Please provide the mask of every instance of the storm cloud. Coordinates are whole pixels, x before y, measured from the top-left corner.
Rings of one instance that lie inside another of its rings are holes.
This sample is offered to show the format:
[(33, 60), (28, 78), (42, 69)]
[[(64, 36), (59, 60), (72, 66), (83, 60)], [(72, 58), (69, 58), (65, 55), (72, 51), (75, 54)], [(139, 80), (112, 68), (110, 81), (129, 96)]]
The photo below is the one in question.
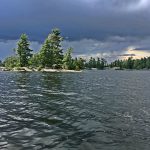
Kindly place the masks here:
[[(65, 39), (64, 43), (65, 47), (74, 47), (74, 55), (106, 55), (106, 53), (113, 57), (117, 55), (121, 55), (129, 47), (133, 47), (139, 49), (146, 46), (146, 50), (149, 51), (150, 35), (150, 18), (149, 16), (150, 12), (149, 8), (150, 4), (149, 0), (122, 0), (124, 1), (116, 0), (77, 0), (73, 1), (69, 0), (28, 0), (24, 1), (18, 0), (0, 0), (0, 35), (1, 43), (0, 41), (1, 58), (3, 58), (7, 53), (11, 53), (11, 49), (15, 46), (10, 42), (17, 40), (21, 33), (27, 33), (31, 41), (38, 43), (37, 45), (41, 45), (41, 44), (50, 32), (52, 28), (56, 27), (60, 28)], [(33, 46), (34, 49), (37, 49), (37, 46)]]

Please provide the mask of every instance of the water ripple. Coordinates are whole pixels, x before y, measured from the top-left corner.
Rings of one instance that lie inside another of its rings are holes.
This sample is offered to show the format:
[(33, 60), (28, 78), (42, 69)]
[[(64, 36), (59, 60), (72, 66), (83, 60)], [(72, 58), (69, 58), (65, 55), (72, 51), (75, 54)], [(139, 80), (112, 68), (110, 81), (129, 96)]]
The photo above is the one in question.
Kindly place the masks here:
[(149, 87), (150, 79), (149, 72), (143, 71), (86, 71), (79, 74), (73, 73), (24, 73), (0, 72), (0, 149), (7, 150), (24, 150), (29, 149), (42, 150), (46, 149), (59, 150), (75, 150), (79, 149), (84, 150), (92, 149), (97, 150), (101, 149), (106, 150), (142, 150), (140, 149), (149, 150), (150, 136), (150, 103), (149, 99), (150, 95), (150, 85)]

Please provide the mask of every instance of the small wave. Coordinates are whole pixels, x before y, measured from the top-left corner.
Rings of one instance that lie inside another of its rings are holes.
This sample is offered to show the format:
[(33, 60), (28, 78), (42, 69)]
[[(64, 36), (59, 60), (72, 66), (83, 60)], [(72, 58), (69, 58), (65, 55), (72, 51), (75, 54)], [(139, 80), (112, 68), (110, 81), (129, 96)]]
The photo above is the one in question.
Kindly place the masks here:
[(15, 120), (20, 121), (32, 121), (34, 119), (28, 118), (24, 118), (17, 116), (11, 115), (9, 115), (7, 116)]
[(28, 86), (26, 85), (18, 85), (23, 88)]
[(140, 110), (144, 111), (142, 112), (148, 116), (150, 115), (150, 113), (147, 111), (143, 109)]
[(62, 122), (64, 120), (62, 118), (56, 117), (53, 117), (49, 118), (41, 118), (40, 120), (45, 123), (51, 125), (58, 124)]
[(44, 95), (40, 94), (31, 94), (31, 96), (42, 97)]
[(66, 93), (64, 92), (60, 92), (61, 95), (71, 96), (72, 95), (76, 95), (78, 93), (70, 92)]
[(28, 136), (33, 136), (36, 132), (34, 129), (24, 128), (23, 129), (12, 132), (12, 135), (15, 136), (23, 136), (21, 135)]
[(46, 92), (56, 95), (64, 95), (68, 96), (77, 95), (77, 93), (73, 92), (64, 92), (56, 91), (48, 90), (44, 90), (44, 92)]
[(23, 89), (16, 89), (12, 91), (19, 92), (25, 92), (29, 90)]
[(28, 98), (28, 96), (19, 96), (15, 95), (12, 95), (8, 96), (1, 96), (3, 99), (8, 98)]
[(130, 118), (128, 119), (133, 120), (133, 116), (129, 114), (129, 112), (126, 113), (122, 116), (125, 118)]
[(2, 124), (4, 125), (0, 125), (0, 128), (5, 128), (9, 126), (9, 124)]

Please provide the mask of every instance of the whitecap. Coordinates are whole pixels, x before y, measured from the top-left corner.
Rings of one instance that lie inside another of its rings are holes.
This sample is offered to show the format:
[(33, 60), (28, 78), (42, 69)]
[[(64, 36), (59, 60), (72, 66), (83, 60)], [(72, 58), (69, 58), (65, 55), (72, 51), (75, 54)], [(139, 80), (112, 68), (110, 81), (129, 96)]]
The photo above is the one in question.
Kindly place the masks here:
[(44, 92), (48, 92), (55, 95), (64, 95), (68, 96), (77, 95), (77, 93), (73, 92), (64, 92), (56, 91), (48, 90), (44, 90)]
[(31, 96), (43, 97), (42, 96), (44, 95), (40, 94), (31, 94)]

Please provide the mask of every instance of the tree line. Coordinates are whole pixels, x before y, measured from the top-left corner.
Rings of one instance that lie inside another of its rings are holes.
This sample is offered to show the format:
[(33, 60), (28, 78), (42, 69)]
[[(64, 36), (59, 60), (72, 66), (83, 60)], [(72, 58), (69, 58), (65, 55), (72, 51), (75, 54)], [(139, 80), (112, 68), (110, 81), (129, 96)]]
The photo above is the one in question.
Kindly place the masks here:
[(146, 57), (139, 59), (134, 59), (131, 57), (125, 60), (116, 60), (108, 65), (106, 60), (103, 58), (95, 58), (91, 57), (89, 60), (80, 57), (78, 58), (73, 58), (72, 54), (73, 50), (73, 48), (68, 48), (64, 54), (63, 51), (62, 44), (63, 38), (59, 29), (55, 27), (51, 32), (45, 40), (41, 47), (41, 48), (37, 53), (33, 53), (33, 51), (30, 47), (30, 42), (27, 35), (26, 34), (22, 34), (17, 44), (17, 47), (13, 50), (15, 51), (15, 55), (7, 57), (3, 62), (0, 59), (0, 66), (3, 66), (10, 69), (17, 67), (17, 68), (22, 67), (35, 68), (39, 70), (43, 68), (63, 69), (72, 70), (90, 69), (95, 68), (103, 70), (106, 66), (112, 68), (116, 67), (120, 69), (150, 69), (150, 57)]
[(150, 69), (150, 57), (145, 58), (147, 57), (145, 57), (140, 59), (133, 59), (133, 57), (129, 57), (128, 59), (124, 60), (116, 60), (109, 65), (111, 68), (116, 67), (118, 67), (120, 69), (138, 69), (136, 70), (143, 69)]
[(98, 58), (96, 59), (91, 57), (87, 62), (87, 60), (80, 57), (78, 58), (73, 58), (72, 55), (73, 50), (72, 48), (68, 48), (65, 53), (63, 53), (63, 49), (61, 43), (62, 45), (63, 38), (59, 29), (55, 28), (56, 29), (52, 29), (52, 31), (45, 40), (41, 48), (37, 53), (33, 53), (33, 51), (30, 47), (30, 42), (27, 35), (26, 34), (22, 34), (17, 44), (17, 48), (14, 49), (15, 53), (15, 55), (7, 57), (4, 61), (0, 61), (0, 66), (3, 66), (7, 68), (24, 67), (34, 68), (38, 68), (39, 70), (42, 68), (65, 69), (72, 70), (80, 70), (86, 68), (92, 69), (90, 68), (104, 69), (104, 68), (106, 64), (107, 63), (105, 59), (101, 58), (102, 59)]

